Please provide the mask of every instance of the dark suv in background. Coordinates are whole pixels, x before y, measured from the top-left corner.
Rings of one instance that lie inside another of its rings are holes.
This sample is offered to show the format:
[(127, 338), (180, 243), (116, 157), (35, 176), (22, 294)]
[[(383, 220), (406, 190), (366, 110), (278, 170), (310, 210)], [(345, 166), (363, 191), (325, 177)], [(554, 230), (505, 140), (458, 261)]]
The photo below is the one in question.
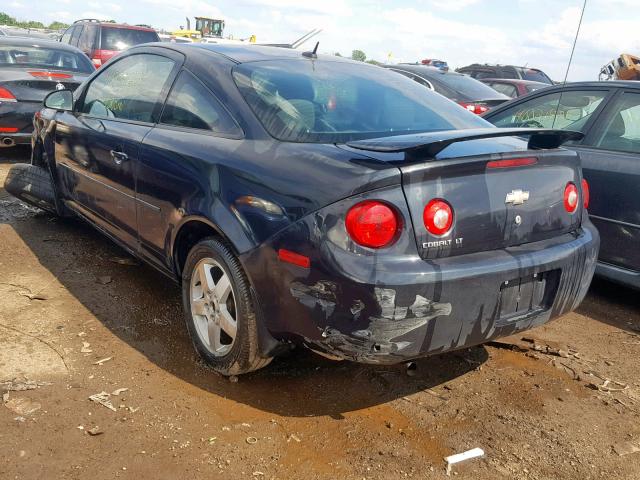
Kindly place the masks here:
[(60, 41), (77, 47), (90, 57), (94, 65), (98, 68), (119, 52), (135, 45), (161, 41), (156, 31), (148, 26), (120, 24), (104, 22), (94, 19), (83, 19), (77, 21), (65, 31)]
[(459, 68), (456, 71), (470, 76), (479, 80), (484, 78), (503, 79), (518, 79), (545, 83), (552, 85), (555, 83), (541, 70), (534, 68), (505, 65), (473, 64), (468, 66)]

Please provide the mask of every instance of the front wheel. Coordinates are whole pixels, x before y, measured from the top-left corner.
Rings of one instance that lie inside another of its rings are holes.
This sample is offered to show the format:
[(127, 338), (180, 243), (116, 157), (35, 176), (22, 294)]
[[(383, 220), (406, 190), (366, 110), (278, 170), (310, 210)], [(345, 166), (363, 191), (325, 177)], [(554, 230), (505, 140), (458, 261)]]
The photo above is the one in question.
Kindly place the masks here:
[(189, 253), (183, 270), (182, 281), (183, 306), (186, 313), (187, 328), (197, 351), (207, 364), (223, 375), (243, 374), (266, 366), (272, 359), (260, 356), (259, 349), (257, 321), (248, 281), (239, 262), (226, 245), (214, 238), (208, 238), (195, 245)]

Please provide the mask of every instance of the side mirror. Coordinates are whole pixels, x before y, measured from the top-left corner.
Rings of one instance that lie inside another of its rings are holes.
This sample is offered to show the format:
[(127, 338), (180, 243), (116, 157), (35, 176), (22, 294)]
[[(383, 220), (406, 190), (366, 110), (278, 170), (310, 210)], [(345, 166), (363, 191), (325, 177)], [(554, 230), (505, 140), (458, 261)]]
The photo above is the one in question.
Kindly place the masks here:
[(72, 111), (73, 107), (73, 91), (64, 89), (66, 90), (60, 90), (50, 93), (45, 97), (44, 104), (45, 107), (61, 111)]

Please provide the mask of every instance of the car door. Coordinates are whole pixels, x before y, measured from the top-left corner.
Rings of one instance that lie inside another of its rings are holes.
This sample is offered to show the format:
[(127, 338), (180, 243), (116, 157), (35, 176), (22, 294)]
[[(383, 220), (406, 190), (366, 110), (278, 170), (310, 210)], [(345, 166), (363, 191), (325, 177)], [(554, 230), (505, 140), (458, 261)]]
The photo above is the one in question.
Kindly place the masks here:
[(599, 261), (632, 270), (640, 272), (640, 90), (620, 90), (617, 95), (611, 100), (594, 126), (578, 149), (581, 157), (584, 175), (590, 185), (591, 197), (589, 209), (590, 217), (602, 235)]
[(196, 211), (205, 216), (208, 212), (200, 210), (200, 206), (193, 203), (203, 200), (209, 208), (220, 209), (221, 205), (216, 196), (226, 189), (233, 189), (233, 184), (226, 183), (224, 169), (220, 168), (239, 146), (243, 133), (237, 123), (211, 90), (189, 71), (183, 70), (177, 78), (169, 94), (159, 122), (145, 138), (142, 145), (141, 158), (137, 165), (137, 210), (141, 255), (160, 268), (169, 269), (171, 236), (180, 221), (185, 210), (191, 213)]
[(172, 81), (179, 67), (179, 61), (174, 57), (151, 53), (136, 53), (123, 57), (95, 76), (80, 94), (73, 111), (58, 115), (56, 130), (56, 159), (61, 193), (71, 207), (88, 217), (98, 226), (133, 250), (138, 250), (135, 187), (135, 165), (138, 159), (140, 143), (156, 122)]

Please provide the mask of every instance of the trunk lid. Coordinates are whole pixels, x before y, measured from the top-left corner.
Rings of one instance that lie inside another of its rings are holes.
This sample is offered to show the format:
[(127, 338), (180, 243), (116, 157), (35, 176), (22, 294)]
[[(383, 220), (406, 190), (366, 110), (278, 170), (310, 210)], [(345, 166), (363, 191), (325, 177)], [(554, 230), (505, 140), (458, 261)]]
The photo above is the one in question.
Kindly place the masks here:
[[(401, 167), (403, 188), (409, 207), (419, 250), (423, 258), (436, 258), (497, 249), (538, 241), (573, 231), (580, 226), (581, 209), (572, 214), (566, 211), (564, 205), (564, 190), (568, 182), (580, 185), (579, 161), (577, 155), (572, 152), (555, 150), (546, 152), (530, 152), (526, 155), (503, 154), (499, 156), (484, 156), (461, 159), (454, 162), (447, 160)], [(450, 204), (454, 213), (453, 226), (449, 233), (441, 237), (429, 233), (424, 225), (423, 212), (425, 207), (432, 198), (441, 198)], [(490, 168), (490, 162), (517, 158), (535, 159), (535, 164), (506, 168)]]
[(0, 85), (8, 90), (15, 96), (18, 101), (25, 102), (42, 102), (47, 94), (59, 88), (58, 84), (61, 84), (64, 88), (75, 90), (89, 75), (73, 72), (30, 68), (10, 72), (4, 71), (0, 80)]
[[(404, 152), (404, 159), (393, 161), (402, 171), (402, 185), (409, 207), (418, 249), (423, 259), (432, 259), (477, 252), (494, 250), (538, 241), (574, 231), (581, 223), (582, 201), (575, 213), (568, 213), (564, 206), (564, 192), (569, 181), (581, 189), (581, 177), (579, 159), (576, 153), (555, 148), (563, 140), (571, 136), (540, 130), (519, 133), (532, 136), (529, 143), (516, 139), (497, 140), (490, 136), (492, 130), (496, 137), (517, 133), (504, 129), (484, 129), (480, 131), (437, 132), (415, 136), (406, 136), (350, 143), (351, 148), (374, 148), (376, 152)], [(423, 218), (424, 207), (433, 199), (443, 199), (452, 207), (454, 218), (451, 230), (443, 236), (432, 235), (426, 228)], [(548, 149), (539, 148), (543, 143), (554, 148)], [(520, 160), (513, 166), (511, 160)], [(477, 154), (468, 156), (473, 150)]]

